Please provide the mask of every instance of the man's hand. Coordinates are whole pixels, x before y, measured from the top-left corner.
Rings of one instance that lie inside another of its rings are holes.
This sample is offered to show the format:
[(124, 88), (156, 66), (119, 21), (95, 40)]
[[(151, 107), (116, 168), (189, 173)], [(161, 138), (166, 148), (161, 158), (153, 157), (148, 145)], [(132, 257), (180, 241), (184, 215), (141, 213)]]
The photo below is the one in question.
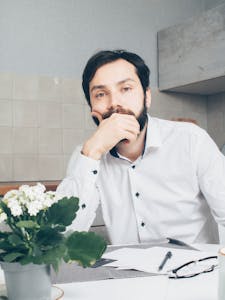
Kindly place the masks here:
[(140, 132), (140, 127), (138, 122), (135, 117), (136, 116), (130, 115), (117, 113), (113, 113), (109, 118), (103, 120), (100, 114), (93, 112), (93, 116), (98, 118), (100, 124), (97, 129), (95, 133), (86, 141), (83, 147), (82, 152), (84, 155), (92, 158), (98, 160), (100, 159), (102, 155), (110, 150), (121, 141), (124, 140), (128, 142), (132, 142), (136, 140), (138, 135)]

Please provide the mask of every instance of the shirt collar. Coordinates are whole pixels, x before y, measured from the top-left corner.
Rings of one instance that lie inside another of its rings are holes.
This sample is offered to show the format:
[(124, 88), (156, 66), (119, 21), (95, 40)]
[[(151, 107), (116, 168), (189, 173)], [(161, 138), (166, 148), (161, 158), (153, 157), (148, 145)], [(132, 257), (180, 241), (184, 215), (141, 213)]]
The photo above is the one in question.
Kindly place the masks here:
[(152, 147), (154, 148), (158, 148), (162, 145), (162, 141), (160, 129), (157, 123), (157, 119), (153, 118), (148, 114), (148, 122), (146, 136), (145, 150), (146, 150)]

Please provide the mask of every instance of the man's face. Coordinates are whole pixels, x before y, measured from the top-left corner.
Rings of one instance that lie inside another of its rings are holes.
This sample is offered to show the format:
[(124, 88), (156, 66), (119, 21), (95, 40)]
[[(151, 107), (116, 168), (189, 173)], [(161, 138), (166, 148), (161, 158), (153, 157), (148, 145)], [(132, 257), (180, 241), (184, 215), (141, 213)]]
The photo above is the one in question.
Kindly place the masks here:
[(133, 114), (138, 119), (143, 116), (143, 109), (145, 114), (147, 109), (150, 105), (150, 90), (147, 90), (145, 95), (139, 78), (133, 65), (125, 60), (120, 59), (104, 65), (97, 70), (89, 85), (92, 114), (100, 116), (98, 121), (110, 117), (112, 113)]

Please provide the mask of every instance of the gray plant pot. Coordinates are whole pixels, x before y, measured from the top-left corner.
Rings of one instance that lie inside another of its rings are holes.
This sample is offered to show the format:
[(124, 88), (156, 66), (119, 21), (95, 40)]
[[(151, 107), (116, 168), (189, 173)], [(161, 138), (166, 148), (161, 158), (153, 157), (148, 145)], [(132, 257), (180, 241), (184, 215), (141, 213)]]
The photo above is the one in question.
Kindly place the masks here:
[(8, 298), (10, 300), (51, 300), (51, 289), (50, 270), (49, 266), (43, 265), (27, 264), (29, 265), (22, 265), (18, 263), (12, 263), (0, 262), (2, 268), (4, 272)]

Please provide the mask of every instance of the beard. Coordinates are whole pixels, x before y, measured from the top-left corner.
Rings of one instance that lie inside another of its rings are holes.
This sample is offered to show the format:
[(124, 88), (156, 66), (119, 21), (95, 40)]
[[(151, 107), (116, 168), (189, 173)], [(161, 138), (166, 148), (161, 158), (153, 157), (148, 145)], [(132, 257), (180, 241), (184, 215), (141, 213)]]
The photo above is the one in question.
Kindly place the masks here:
[[(146, 97), (144, 97), (144, 103), (143, 108), (139, 115), (139, 116), (136, 117), (134, 113), (134, 112), (129, 109), (126, 109), (119, 105), (118, 105), (115, 107), (111, 107), (107, 112), (103, 113), (102, 118), (105, 119), (109, 118), (113, 113), (115, 113), (131, 115), (135, 116), (135, 117), (138, 122), (140, 127), (140, 131), (142, 131), (147, 121), (147, 112), (146, 101)], [(99, 122), (97, 118), (93, 117), (93, 119), (96, 125), (98, 126), (99, 124)]]

